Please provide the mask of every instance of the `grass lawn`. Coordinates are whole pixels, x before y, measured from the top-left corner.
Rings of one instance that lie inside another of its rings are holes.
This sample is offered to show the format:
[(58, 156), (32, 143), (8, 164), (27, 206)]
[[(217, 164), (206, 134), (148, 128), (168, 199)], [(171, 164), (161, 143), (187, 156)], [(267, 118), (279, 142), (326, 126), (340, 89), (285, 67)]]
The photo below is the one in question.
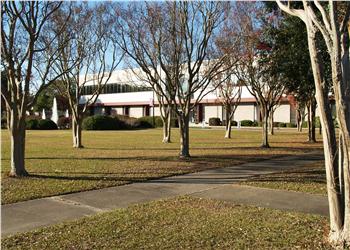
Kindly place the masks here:
[(269, 209), (235, 205), (230, 203), (187, 197), (179, 197), (167, 200), (153, 202), (146, 204), (132, 206), (126, 209), (120, 209), (105, 213), (54, 226), (48, 227), (35, 231), (20, 234), (2, 239), (2, 249), (186, 249), (299, 249), (330, 249), (324, 241), (328, 223), (325, 217)]
[(165, 144), (161, 142), (162, 133), (161, 129), (148, 129), (150, 130), (126, 131), (83, 131), (83, 139), (84, 149), (72, 149), (71, 131), (66, 130), (58, 131), (27, 131), (26, 148), (26, 168), (32, 176), (24, 178), (11, 178), (7, 177), (10, 167), (10, 141), (8, 132), (3, 130), (1, 136), (2, 203), (4, 204), (48, 196), (101, 188), (166, 176), (186, 173), (203, 170), (209, 168), (222, 167), (281, 155), (300, 154), (318, 150), (322, 147), (322, 143), (312, 144), (306, 143), (307, 133), (298, 133), (294, 130), (276, 130), (276, 135), (270, 137), (272, 149), (259, 149), (261, 138), (261, 130), (234, 130), (231, 140), (224, 139), (224, 131), (212, 129), (191, 129), (190, 136), (190, 152), (194, 158), (188, 161), (178, 160), (179, 144), (179, 135), (177, 129), (173, 129), (173, 143)]
[(242, 184), (260, 187), (286, 190), (293, 191), (303, 192), (317, 194), (327, 194), (326, 183), (326, 174), (325, 170), (324, 161), (320, 161), (314, 163), (303, 166), (296, 169), (290, 169), (279, 173), (275, 173), (264, 175), (252, 177), (248, 181), (242, 182)]

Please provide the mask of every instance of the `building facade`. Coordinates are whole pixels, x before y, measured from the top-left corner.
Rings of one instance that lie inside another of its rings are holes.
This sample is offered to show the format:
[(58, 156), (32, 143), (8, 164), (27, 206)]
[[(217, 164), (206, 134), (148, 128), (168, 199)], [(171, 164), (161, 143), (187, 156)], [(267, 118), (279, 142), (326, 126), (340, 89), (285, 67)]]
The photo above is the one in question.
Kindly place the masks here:
[[(112, 75), (102, 92), (94, 104), (90, 106), (90, 114), (124, 115), (137, 118), (144, 116), (159, 116), (160, 112), (156, 97), (150, 86), (138, 79), (132, 71), (128, 70), (116, 70)], [(209, 123), (209, 118), (216, 117), (222, 121), (226, 121), (225, 110), (218, 97), (215, 89), (200, 101), (196, 106), (191, 115), (191, 123)], [(238, 121), (246, 120), (261, 121), (259, 107), (253, 95), (251, 95), (247, 87), (243, 87), (241, 100), (235, 112), (233, 120)], [(280, 104), (274, 112), (274, 121), (278, 122), (295, 123), (295, 108), (292, 101), (289, 97), (282, 97)], [(84, 95), (79, 102), (84, 103), (92, 92), (94, 87), (92, 83), (87, 83), (84, 89)]]

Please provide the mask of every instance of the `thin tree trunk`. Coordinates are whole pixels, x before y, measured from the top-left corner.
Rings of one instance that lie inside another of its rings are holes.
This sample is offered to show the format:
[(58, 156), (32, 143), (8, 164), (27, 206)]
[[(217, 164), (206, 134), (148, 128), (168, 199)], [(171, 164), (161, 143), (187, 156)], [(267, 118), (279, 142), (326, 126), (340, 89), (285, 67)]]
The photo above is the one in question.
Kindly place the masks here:
[(261, 147), (265, 148), (269, 148), (270, 147), (268, 141), (268, 127), (269, 117), (269, 113), (266, 107), (264, 107), (261, 109), (263, 118), (262, 131), (262, 143)]
[(226, 104), (225, 106), (226, 112), (226, 121), (225, 132), (225, 136), (224, 138), (230, 139), (231, 137), (231, 122), (233, 114), (232, 116), (231, 111), (231, 106)]
[(322, 131), (324, 148), (325, 163), (327, 184), (327, 189), (329, 205), (330, 219), (330, 231), (329, 238), (331, 242), (338, 242), (342, 237), (342, 233), (344, 217), (339, 187), (339, 182), (337, 154), (337, 145), (334, 126), (333, 124), (328, 96), (328, 89), (325, 87), (326, 85), (324, 77), (322, 65), (320, 64), (321, 60), (317, 52), (315, 32), (310, 24), (306, 25), (308, 32), (308, 42), (311, 62), (315, 83), (317, 104), (320, 111), (320, 119), (322, 127)]
[(225, 138), (230, 139), (231, 137), (231, 120), (229, 116), (229, 119), (226, 120), (226, 130), (224, 139)]
[(312, 100), (308, 105), (308, 142), (313, 143), (317, 142), (316, 141), (315, 117), (315, 105)]
[(82, 141), (82, 125), (81, 127), (82, 121), (78, 118), (73, 118), (72, 120), (72, 124), (73, 142), (73, 147), (76, 148), (83, 148)]
[(172, 118), (171, 113), (171, 109), (168, 116), (167, 131), (168, 139), (167, 143), (171, 143), (171, 120)]
[[(342, 154), (342, 161), (339, 167), (342, 169), (341, 173), (344, 177), (338, 179), (343, 180), (341, 187), (344, 187), (341, 201), (343, 205), (343, 225), (342, 223), (341, 233), (337, 232), (334, 239), (335, 243), (346, 244), (350, 247), (350, 101), (349, 103), (350, 95), (349, 91), (350, 81), (350, 51), (349, 47), (350, 37), (350, 22), (348, 19), (348, 32), (343, 31), (342, 34), (335, 32), (333, 34), (333, 49), (331, 55), (332, 81), (336, 105), (336, 112), (339, 125), (339, 133), (342, 141), (339, 150)], [(335, 20), (333, 20), (332, 28), (335, 30), (338, 28)], [(334, 3), (335, 7), (336, 9), (336, 3)], [(337, 9), (332, 11), (337, 11)]]
[(6, 105), (6, 116), (7, 122), (6, 126), (7, 124), (7, 128), (10, 132), (11, 115), (11, 111), (7, 104)]
[(273, 112), (271, 112), (269, 116), (269, 133), (270, 135), (274, 135), (274, 125)]
[(302, 132), (302, 117), (301, 110), (299, 109), (296, 110), (297, 127), (298, 132)]
[(189, 150), (189, 115), (182, 114), (179, 116), (180, 134), (180, 158), (188, 158), (190, 157)]
[(15, 177), (27, 176), (29, 174), (28, 173), (25, 168), (25, 133), (26, 135), (25, 126), (25, 122), (24, 118), (18, 118), (16, 112), (12, 111), (11, 116), (11, 127), (10, 131), (11, 137), (11, 169), (10, 176)]
[(309, 141), (315, 143), (316, 141), (316, 125), (315, 121), (316, 105), (313, 99), (311, 106), (311, 110), (310, 108), (311, 114), (310, 116), (311, 120), (311, 141)]
[(171, 123), (170, 125), (171, 121), (170, 118), (171, 118), (169, 114), (166, 116), (168, 117), (162, 118), (163, 122), (163, 138), (162, 142), (165, 143), (169, 143), (171, 142), (170, 137), (171, 127)]
[(170, 143), (171, 141), (171, 113), (172, 109), (171, 105), (169, 105), (165, 106), (164, 103), (160, 108), (161, 118), (163, 122), (163, 138), (162, 142), (165, 143)]

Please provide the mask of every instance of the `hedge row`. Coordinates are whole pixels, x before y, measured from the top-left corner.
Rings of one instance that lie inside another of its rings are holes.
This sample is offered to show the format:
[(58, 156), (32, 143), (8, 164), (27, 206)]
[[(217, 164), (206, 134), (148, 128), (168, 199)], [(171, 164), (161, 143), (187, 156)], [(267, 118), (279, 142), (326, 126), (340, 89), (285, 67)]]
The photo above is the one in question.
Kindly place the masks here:
[[(249, 120), (241, 120), (240, 122), (242, 127), (253, 127), (262, 126), (262, 122), (260, 122)], [(221, 122), (220, 118), (214, 117), (210, 118), (209, 119), (209, 125), (212, 126), (219, 126), (223, 125), (224, 126), (226, 125), (226, 121), (225, 120)], [(296, 125), (292, 123), (274, 122), (274, 127), (290, 127), (288, 128), (296, 127)], [(232, 121), (231, 124), (233, 126), (237, 126), (237, 121)], [(303, 125), (305, 125), (304, 122)], [(307, 124), (306, 125), (307, 127)]]
[(49, 119), (44, 119), (46, 120), (40, 119), (31, 118), (26, 120), (26, 129), (31, 130), (54, 130), (58, 129), (56, 123)]
[[(93, 115), (95, 116), (90, 116), (84, 119), (81, 127), (85, 130), (120, 130), (137, 129), (141, 129), (159, 127), (163, 127), (163, 122), (159, 116), (154, 117), (154, 123), (153, 121), (153, 117), (147, 116), (148, 117), (135, 118), (121, 115), (113, 116), (97, 115)], [(173, 127), (178, 127), (177, 119), (172, 119), (171, 123)]]

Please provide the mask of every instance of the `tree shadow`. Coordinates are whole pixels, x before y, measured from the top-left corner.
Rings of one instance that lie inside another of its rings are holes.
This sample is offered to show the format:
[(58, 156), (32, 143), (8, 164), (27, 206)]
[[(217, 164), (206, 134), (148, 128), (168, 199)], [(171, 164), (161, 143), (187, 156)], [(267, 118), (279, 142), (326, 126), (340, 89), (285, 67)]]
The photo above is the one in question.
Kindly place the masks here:
[(324, 170), (320, 168), (308, 168), (304, 166), (297, 169), (297, 168), (284, 171), (285, 172), (274, 173), (266, 175), (260, 175), (254, 176), (248, 179), (248, 181), (259, 182), (278, 182), (301, 183), (306, 184), (313, 183), (326, 184), (326, 175), (325, 170)]
[[(152, 180), (152, 182), (167, 183), (208, 184), (227, 184), (248, 179), (254, 181), (259, 181), (263, 182), (284, 180), (282, 181), (295, 181), (295, 174), (303, 175), (304, 181), (315, 181), (324, 182), (322, 174), (324, 174), (323, 170), (317, 169), (310, 170), (304, 169), (295, 169), (295, 166), (289, 165), (284, 165), (283, 158), (287, 155), (277, 155), (273, 156), (259, 155), (247, 159), (247, 155), (214, 155), (198, 156), (191, 158), (189, 166), (181, 166), (175, 165), (169, 168), (152, 168), (142, 167), (130, 170), (126, 169), (115, 172), (87, 172), (89, 171), (71, 172), (35, 172), (30, 174), (28, 178), (82, 181), (117, 182), (143, 182)], [(136, 159), (160, 161), (174, 161), (179, 162), (179, 158), (155, 157), (138, 157)], [(287, 168), (291, 176), (287, 178), (278, 176), (281, 172)], [(314, 156), (310, 155), (309, 158), (304, 156), (303, 161), (315, 161)], [(280, 173), (264, 176), (264, 174), (273, 172), (271, 171), (280, 171)], [(174, 176), (182, 175), (190, 174), (180, 178)], [(107, 158), (110, 159), (121, 159), (119, 158)], [(165, 178), (167, 177), (175, 177), (173, 178)]]

